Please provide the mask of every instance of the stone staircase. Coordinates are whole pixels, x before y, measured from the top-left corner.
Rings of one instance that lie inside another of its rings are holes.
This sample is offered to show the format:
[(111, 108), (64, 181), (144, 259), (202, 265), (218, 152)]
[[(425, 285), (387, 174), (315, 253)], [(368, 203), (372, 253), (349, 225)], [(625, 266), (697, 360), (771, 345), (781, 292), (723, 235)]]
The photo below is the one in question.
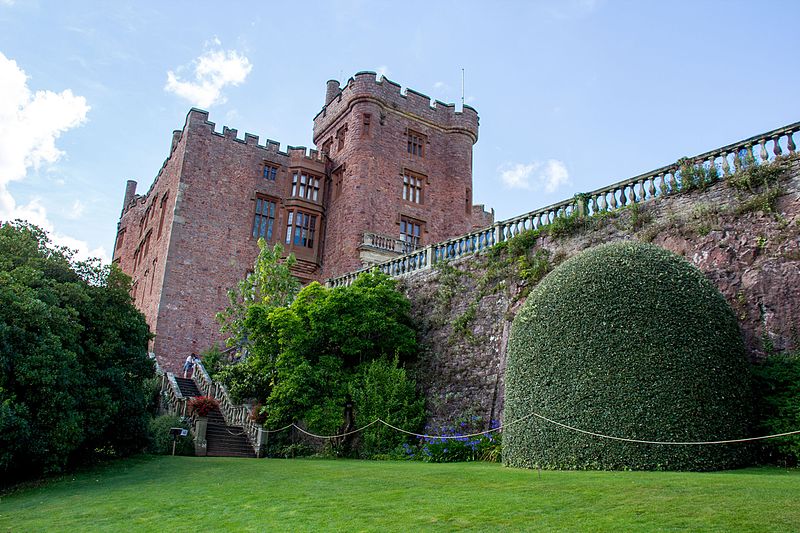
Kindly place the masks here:
[(185, 397), (191, 397), (202, 396), (201, 392), (198, 388), (195, 382), (191, 379), (183, 378), (175, 376), (175, 380), (181, 393)]
[[(208, 423), (206, 435), (207, 447), (207, 456), (232, 457), (257, 457), (241, 426), (231, 426), (227, 425), (220, 410), (215, 408), (208, 416)], [(193, 397), (203, 395), (194, 380), (175, 376), (175, 380), (181, 393), (185, 397)]]

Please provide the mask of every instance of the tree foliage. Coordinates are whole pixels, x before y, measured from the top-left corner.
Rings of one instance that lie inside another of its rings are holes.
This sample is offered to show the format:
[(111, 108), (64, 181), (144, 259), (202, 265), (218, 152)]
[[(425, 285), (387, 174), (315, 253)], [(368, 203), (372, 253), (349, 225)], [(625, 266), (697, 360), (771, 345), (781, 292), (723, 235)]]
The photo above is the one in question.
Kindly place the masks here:
[(283, 246), (278, 242), (271, 249), (263, 238), (258, 239), (259, 253), (254, 264), (254, 270), (238, 283), (236, 287), (228, 291), (229, 305), (225, 310), (218, 313), (216, 318), (222, 326), (221, 331), (229, 335), (228, 346), (244, 347), (247, 343), (248, 333), (245, 323), (247, 312), (250, 307), (257, 305), (267, 309), (285, 306), (290, 304), (300, 289), (300, 282), (291, 274), (291, 268), (297, 261), (292, 253), (282, 260)]
[[(329, 434), (336, 433), (344, 422), (343, 415), (346, 395), (372, 374), (370, 403), (383, 394), (383, 401), (395, 406), (397, 420), (417, 425), (421, 422), (419, 402), (414, 383), (406, 377), (402, 364), (413, 358), (417, 351), (416, 335), (410, 317), (410, 303), (396, 288), (395, 281), (382, 273), (363, 273), (351, 286), (328, 289), (315, 282), (302, 289), (288, 306), (272, 306), (273, 298), (263, 302), (253, 301), (248, 304), (242, 326), (248, 336), (248, 357), (240, 363), (223, 369), (219, 376), (237, 400), (252, 398), (263, 404), (266, 411), (268, 427), (279, 427), (294, 421), (302, 422), (314, 431)], [(356, 394), (356, 415), (361, 423), (381, 406), (365, 403), (367, 396)], [(381, 380), (382, 393), (375, 393), (379, 372), (386, 372), (394, 378)], [(384, 447), (393, 445), (394, 441), (378, 435), (374, 438)], [(373, 361), (382, 361), (381, 368), (367, 366)], [(370, 443), (370, 451), (376, 453), (377, 447)]]
[[(616, 437), (656, 441), (712, 441), (750, 436), (751, 400), (749, 376), (742, 339), (736, 320), (725, 299), (700, 271), (681, 258), (656, 246), (628, 242), (598, 246), (563, 263), (536, 286), (514, 321), (509, 342), (504, 420), (510, 422), (535, 412), (568, 425)], [(712, 470), (740, 465), (749, 459), (748, 446), (672, 446), (628, 443), (583, 435), (532, 417), (506, 429), (503, 447), (504, 462), (510, 466), (563, 468)]]
[(98, 453), (125, 454), (139, 450), (146, 444), (150, 390), (147, 381), (153, 374), (153, 363), (147, 358), (148, 327), (141, 313), (133, 307), (129, 294), (130, 280), (116, 268), (100, 266), (98, 261), (74, 262), (70, 250), (53, 247), (42, 229), (19, 222), (0, 225), (0, 471), (11, 477), (53, 472)]
[[(773, 355), (763, 362), (753, 366), (754, 388), (756, 395), (759, 426), (759, 434), (774, 434), (800, 430), (800, 353)], [(762, 459), (767, 462), (797, 465), (800, 461), (800, 435), (794, 435), (762, 442)]]

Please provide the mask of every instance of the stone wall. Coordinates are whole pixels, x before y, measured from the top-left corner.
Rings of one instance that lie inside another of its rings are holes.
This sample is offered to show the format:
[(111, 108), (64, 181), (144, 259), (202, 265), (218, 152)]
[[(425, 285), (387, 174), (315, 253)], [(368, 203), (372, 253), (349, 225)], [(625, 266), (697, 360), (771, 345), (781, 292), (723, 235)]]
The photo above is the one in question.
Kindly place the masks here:
[(800, 349), (800, 160), (794, 156), (782, 160), (786, 168), (776, 185), (741, 191), (724, 181), (705, 189), (666, 196), (586, 219), (575, 219), (550, 234), (544, 230), (535, 240), (532, 233), (524, 233), (493, 251), (463, 258), (401, 279), (401, 286), (411, 299), (414, 318), (421, 328), (422, 354), (415, 370), (417, 381), (424, 389), (434, 424), (453, 420), (468, 413), (496, 419), (502, 417), (506, 347), (511, 323), (532, 285), (545, 270), (593, 245), (632, 238), (651, 242), (684, 256), (707, 275), (729, 302), (740, 321), (743, 337), (751, 358), (757, 360), (775, 352)]

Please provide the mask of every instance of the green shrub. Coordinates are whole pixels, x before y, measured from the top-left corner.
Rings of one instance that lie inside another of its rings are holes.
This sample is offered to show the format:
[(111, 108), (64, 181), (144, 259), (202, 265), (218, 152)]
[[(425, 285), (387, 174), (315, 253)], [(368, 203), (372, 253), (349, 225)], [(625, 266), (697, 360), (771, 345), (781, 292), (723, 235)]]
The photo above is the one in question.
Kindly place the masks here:
[[(789, 432), (800, 429), (800, 354), (779, 354), (770, 357), (762, 363), (753, 366), (754, 381), (759, 429), (760, 434), (773, 434)], [(800, 435), (795, 435), (762, 442), (761, 459), (766, 462), (797, 465), (800, 458)]]
[[(362, 364), (349, 384), (350, 391), (354, 404), (356, 423), (359, 427), (379, 418), (397, 427), (411, 431), (416, 431), (422, 427), (425, 417), (424, 401), (416, 391), (415, 382), (407, 377), (405, 369), (401, 368), (397, 357), (392, 360), (382, 358)], [(381, 424), (376, 424), (364, 430), (360, 435), (359, 455), (363, 457), (371, 457), (388, 453), (410, 440), (409, 436), (398, 432)]]
[(151, 336), (144, 317), (133, 305), (130, 295), (130, 279), (114, 266), (101, 266), (99, 260), (76, 262), (68, 249), (54, 247), (42, 229), (18, 221), (0, 224), (0, 484), (12, 480), (57, 472), (100, 457), (121, 456), (139, 452), (146, 446), (148, 417), (152, 396), (153, 362), (147, 357), (147, 344)]
[[(174, 427), (178, 427), (189, 430), (189, 425), (176, 415), (167, 414), (153, 418), (150, 422), (149, 429), (150, 437), (147, 449), (147, 453), (159, 455), (168, 455), (172, 453), (173, 438), (170, 434), (169, 430)], [(177, 437), (175, 454), (180, 455), (189, 456), (194, 455), (194, 443), (191, 434), (184, 437)]]
[[(504, 420), (508, 423), (535, 412), (572, 426), (612, 436), (655, 441), (705, 441), (748, 437), (751, 414), (750, 386), (744, 348), (736, 319), (720, 292), (696, 269), (676, 255), (652, 245), (628, 242), (598, 246), (567, 261), (538, 283), (513, 323), (508, 353)], [(743, 445), (675, 446), (626, 443), (583, 435), (531, 417), (507, 428), (504, 437), (503, 459), (508, 466), (580, 469), (671, 469), (710, 470), (740, 465), (750, 460), (749, 448)]]

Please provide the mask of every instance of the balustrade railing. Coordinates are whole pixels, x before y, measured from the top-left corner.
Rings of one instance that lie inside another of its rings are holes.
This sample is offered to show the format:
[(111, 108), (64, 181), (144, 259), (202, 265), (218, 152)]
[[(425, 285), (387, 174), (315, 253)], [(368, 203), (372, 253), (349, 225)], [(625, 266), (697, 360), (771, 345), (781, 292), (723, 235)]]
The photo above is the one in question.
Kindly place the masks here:
[(414, 251), (417, 247), (411, 243), (397, 238), (370, 232), (366, 232), (363, 234), (362, 245), (371, 247), (386, 251), (397, 253), (408, 253)]
[(391, 276), (398, 277), (414, 272), (428, 269), (440, 261), (455, 259), (482, 251), (498, 243), (511, 238), (526, 230), (538, 229), (551, 223), (558, 217), (565, 217), (575, 214), (590, 216), (619, 209), (690, 189), (687, 176), (682, 175), (690, 168), (694, 174), (700, 172), (707, 182), (719, 181), (750, 165), (757, 165), (773, 162), (777, 157), (798, 153), (793, 134), (800, 132), (800, 121), (792, 124), (719, 148), (595, 190), (507, 220), (497, 222), (493, 226), (476, 231), (405, 254), (384, 262), (327, 280), (327, 287), (349, 286), (361, 273), (375, 268)]
[[(188, 398), (183, 396), (173, 374), (169, 372), (165, 372), (160, 366), (156, 360), (155, 362), (156, 374), (160, 382), (161, 397), (166, 403), (169, 411), (183, 417), (187, 417), (187, 404)], [(195, 422), (191, 420), (192, 428)]]
[(219, 407), (225, 421), (230, 426), (241, 426), (244, 432), (254, 449), (256, 454), (260, 456), (260, 452), (262, 427), (250, 419), (250, 411), (246, 406), (233, 403), (226, 388), (220, 383), (212, 380), (201, 363), (196, 363), (193, 378), (199, 389), (204, 395), (214, 397), (219, 403)]

